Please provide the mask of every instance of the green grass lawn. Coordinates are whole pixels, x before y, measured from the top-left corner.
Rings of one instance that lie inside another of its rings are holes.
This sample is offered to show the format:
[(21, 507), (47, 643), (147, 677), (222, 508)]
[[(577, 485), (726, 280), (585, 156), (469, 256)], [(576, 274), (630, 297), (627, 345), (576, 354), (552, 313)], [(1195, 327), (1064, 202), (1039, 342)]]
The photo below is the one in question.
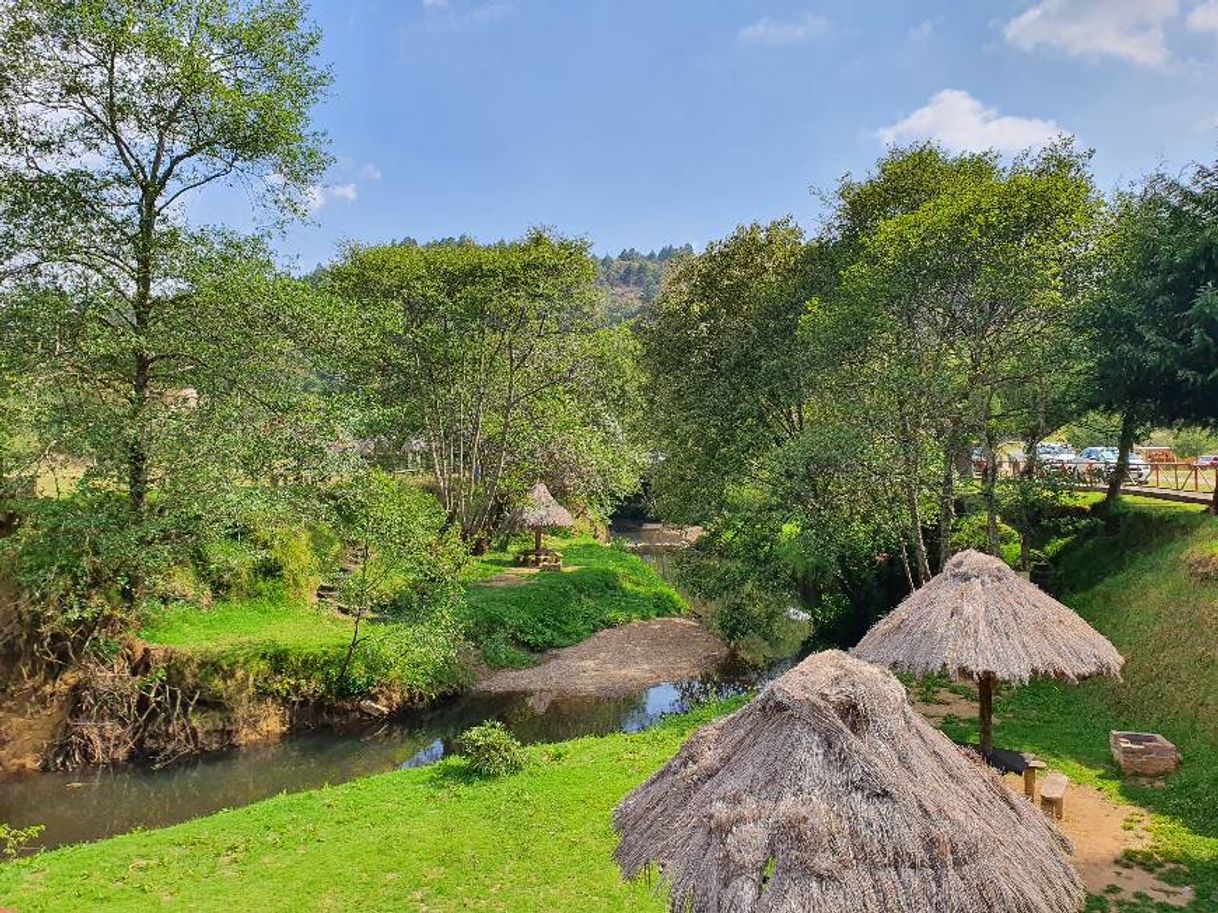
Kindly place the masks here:
[(683, 613), (687, 607), (682, 597), (644, 560), (619, 547), (602, 545), (589, 538), (548, 540), (548, 544), (564, 553), (565, 572), (542, 572), (512, 586), (486, 586), (485, 581), (514, 565), (511, 552), (493, 553), (479, 558), (470, 572), (463, 621), (467, 635), (482, 649), (487, 662), (496, 666), (524, 665), (530, 661), (527, 651), (538, 651), (577, 644), (598, 630), (636, 620)]
[(206, 609), (191, 605), (170, 606), (147, 619), (139, 632), (140, 638), (153, 646), (169, 648), (162, 657), (166, 674), (185, 687), (199, 687), (207, 703), (230, 709), (254, 695), (296, 702), (326, 703), (377, 696), (403, 703), (426, 701), (461, 688), (469, 676), (459, 661), (458, 641), (447, 630), (422, 620), (366, 621), (361, 630), (361, 639), (343, 678), (339, 678), (354, 630), (354, 620), (271, 588), (261, 596), (223, 600)]
[(269, 644), (313, 648), (345, 645), (352, 635), (352, 621), (331, 611), (314, 607), (302, 600), (292, 600), (279, 593), (270, 593), (256, 597), (224, 600), (205, 610), (191, 604), (169, 607), (148, 620), (140, 631), (140, 638), (151, 644), (187, 651), (223, 651), (227, 649)]

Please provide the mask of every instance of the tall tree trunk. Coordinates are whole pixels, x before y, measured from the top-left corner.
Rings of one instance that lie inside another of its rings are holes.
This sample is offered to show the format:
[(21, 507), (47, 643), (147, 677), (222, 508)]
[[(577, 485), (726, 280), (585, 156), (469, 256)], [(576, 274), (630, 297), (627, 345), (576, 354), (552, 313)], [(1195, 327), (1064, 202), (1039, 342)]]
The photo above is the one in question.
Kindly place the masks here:
[(1127, 475), (1129, 466), (1129, 458), (1136, 436), (1138, 423), (1135, 411), (1132, 407), (1126, 409), (1122, 415), (1117, 462), (1115, 469), (1109, 479), (1106, 493), (1103, 505), (1105, 510), (1110, 510), (1115, 507), (1121, 493), (1122, 486)]
[(938, 570), (942, 570), (950, 556), (950, 546), (951, 532), (955, 514), (954, 472), (955, 448), (954, 434), (949, 434), (944, 446), (943, 474), (940, 493), (938, 560)]
[(128, 501), (131, 511), (138, 519), (142, 519), (146, 511), (149, 473), (148, 456), (142, 433), (143, 421), (148, 399), (150, 382), (150, 365), (146, 356), (138, 352), (134, 358), (134, 368), (132, 378), (132, 400), (133, 424), (128, 445)]
[[(128, 505), (137, 525), (143, 523), (147, 510), (150, 472), (148, 446), (145, 430), (148, 422), (147, 409), (150, 395), (152, 362), (147, 350), (147, 337), (151, 330), (152, 314), (153, 258), (156, 196), (153, 191), (145, 190), (141, 203), (139, 229), (135, 244), (136, 273), (132, 309), (135, 338), (133, 343), (130, 403), (131, 410), (127, 444)], [(138, 603), (144, 591), (145, 581), (140, 564), (136, 561), (122, 590), (123, 599), (129, 606)]]
[(918, 445), (907, 415), (902, 410), (901, 419), (901, 449), (905, 459), (903, 484), (910, 525), (910, 533), (919, 585), (924, 584), (931, 577), (927, 551), (923, 534), (923, 522), (919, 497), (919, 482), (921, 475), (921, 469), (917, 451)]
[(992, 446), (987, 446), (986, 451), (987, 464), (984, 476), (983, 499), (986, 507), (987, 523), (986, 529), (987, 535), (987, 549), (989, 554), (999, 557), (1001, 553), (1001, 548), (996, 488), (998, 468), (996, 464), (996, 455)]
[(998, 473), (997, 457), (993, 440), (993, 432), (989, 425), (989, 406), (987, 402), (983, 453), (985, 464), (983, 475), (983, 500), (986, 508), (987, 522), (987, 549), (991, 555), (1000, 556), (1000, 543), (996, 488)]
[(371, 552), (370, 542), (365, 538), (360, 547), (359, 585), (356, 596), (357, 604), (355, 608), (352, 635), (348, 643), (344, 658), (337, 675), (337, 681), (340, 687), (345, 683), (348, 671), (356, 650), (360, 643), (361, 624), (370, 602), (370, 591), (368, 577), (368, 569)]
[(910, 592), (913, 592), (917, 588), (914, 580), (906, 543), (902, 540), (900, 548), (900, 556), (904, 572)]
[(144, 516), (147, 501), (149, 472), (147, 446), (143, 433), (151, 383), (151, 362), (146, 349), (146, 337), (150, 331), (152, 295), (153, 252), (155, 217), (155, 198), (146, 191), (141, 204), (139, 230), (136, 242), (136, 275), (132, 307), (135, 336), (133, 352), (131, 401), (132, 423), (128, 445), (128, 499), (132, 511), (139, 519)]

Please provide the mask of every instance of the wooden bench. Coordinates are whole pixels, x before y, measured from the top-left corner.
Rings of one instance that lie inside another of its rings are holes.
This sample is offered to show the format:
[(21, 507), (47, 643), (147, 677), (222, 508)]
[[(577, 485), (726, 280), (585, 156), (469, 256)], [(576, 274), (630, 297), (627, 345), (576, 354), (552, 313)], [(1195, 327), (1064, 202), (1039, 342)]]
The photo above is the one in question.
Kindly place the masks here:
[(1069, 782), (1066, 776), (1060, 773), (1052, 773), (1045, 778), (1041, 788), (1041, 806), (1045, 813), (1056, 819), (1062, 819), (1064, 811), (1064, 798)]
[[(1010, 773), (1023, 776), (1025, 796), (1035, 802), (1037, 772), (1046, 768), (1044, 762), (1029, 754), (1001, 749), (992, 749), (984, 758), (988, 765), (1005, 774)], [(983, 754), (976, 744), (959, 742), (960, 746), (979, 755)]]

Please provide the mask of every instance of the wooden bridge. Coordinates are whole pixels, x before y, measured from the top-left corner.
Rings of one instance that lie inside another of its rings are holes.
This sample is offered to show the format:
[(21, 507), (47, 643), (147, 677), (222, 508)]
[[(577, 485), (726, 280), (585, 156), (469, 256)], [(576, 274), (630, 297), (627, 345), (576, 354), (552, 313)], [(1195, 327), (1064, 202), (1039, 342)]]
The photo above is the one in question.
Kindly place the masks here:
[[(1181, 502), (1204, 504), (1212, 503), (1216, 486), (1218, 486), (1218, 466), (1200, 466), (1190, 463), (1149, 463), (1150, 474), (1145, 482), (1128, 481), (1121, 487), (1124, 493)], [(1107, 485), (1093, 482), (1079, 486), (1087, 491), (1106, 491)]]

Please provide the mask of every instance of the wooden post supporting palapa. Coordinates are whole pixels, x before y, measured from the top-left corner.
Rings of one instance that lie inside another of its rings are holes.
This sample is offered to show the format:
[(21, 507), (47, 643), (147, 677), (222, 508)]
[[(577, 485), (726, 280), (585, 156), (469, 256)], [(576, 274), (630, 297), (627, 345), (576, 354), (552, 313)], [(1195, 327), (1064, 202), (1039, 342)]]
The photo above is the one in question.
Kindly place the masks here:
[(542, 530), (540, 526), (535, 527), (535, 548), (537, 561), (540, 562), (540, 555), (542, 547)]
[(993, 726), (993, 695), (994, 677), (992, 673), (982, 673), (978, 680), (980, 707), (980, 746), (983, 756), (988, 757), (993, 748), (992, 730)]

